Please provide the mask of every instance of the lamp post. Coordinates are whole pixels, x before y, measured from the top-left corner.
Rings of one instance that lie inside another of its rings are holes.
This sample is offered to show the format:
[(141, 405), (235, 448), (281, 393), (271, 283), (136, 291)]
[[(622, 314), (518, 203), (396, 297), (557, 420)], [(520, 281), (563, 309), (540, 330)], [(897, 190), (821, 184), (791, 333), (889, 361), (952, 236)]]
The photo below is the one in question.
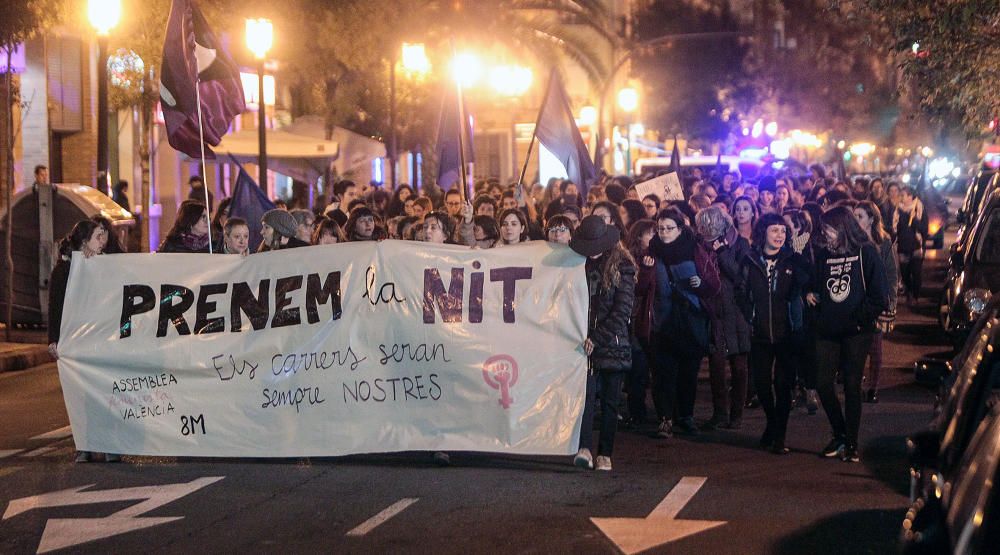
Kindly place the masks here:
[(390, 185), (393, 191), (398, 186), (397, 163), (398, 150), (397, 146), (396, 99), (396, 66), (398, 61), (405, 73), (411, 76), (421, 77), (430, 71), (430, 62), (426, 55), (425, 48), (422, 43), (402, 43), (400, 52), (394, 51), (393, 58), (390, 63), (390, 143), (387, 155), (390, 168)]
[[(110, 190), (108, 113), (108, 35), (110, 31), (119, 21), (121, 14), (121, 7), (120, 0), (88, 0), (88, 18), (97, 33), (98, 51), (98, 86), (97, 165), (98, 175), (103, 177), (103, 190), (110, 195)], [(102, 189), (102, 183), (98, 183), (98, 189)]]
[(638, 108), (638, 93), (636, 89), (628, 87), (620, 90), (618, 94), (618, 99), (619, 107), (627, 114), (626, 133), (626, 174), (632, 176), (631, 151), (631, 131), (632, 113)]
[(246, 19), (246, 40), (248, 48), (253, 52), (257, 60), (258, 80), (258, 129), (259, 151), (258, 163), (259, 169), (259, 184), (263, 190), (267, 191), (267, 163), (266, 140), (266, 107), (264, 86), (265, 58), (273, 43), (273, 30), (272, 23), (267, 19)]

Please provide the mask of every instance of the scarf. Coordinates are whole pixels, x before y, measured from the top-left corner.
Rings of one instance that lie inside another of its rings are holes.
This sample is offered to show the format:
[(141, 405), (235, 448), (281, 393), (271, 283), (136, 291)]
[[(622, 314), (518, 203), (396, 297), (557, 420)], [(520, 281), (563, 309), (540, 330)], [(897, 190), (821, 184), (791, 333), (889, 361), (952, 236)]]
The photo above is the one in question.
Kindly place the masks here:
[(195, 235), (188, 232), (180, 234), (180, 241), (187, 250), (194, 251), (199, 251), (205, 249), (207, 249), (209, 240), (207, 235)]
[(683, 228), (679, 237), (671, 243), (665, 243), (657, 236), (654, 237), (650, 244), (652, 252), (662, 259), (666, 265), (671, 266), (687, 261), (693, 261), (694, 257), (697, 241), (690, 229), (686, 227)]
[(802, 254), (804, 248), (808, 245), (811, 235), (808, 231), (797, 236), (793, 236), (791, 243), (794, 250), (797, 254)]

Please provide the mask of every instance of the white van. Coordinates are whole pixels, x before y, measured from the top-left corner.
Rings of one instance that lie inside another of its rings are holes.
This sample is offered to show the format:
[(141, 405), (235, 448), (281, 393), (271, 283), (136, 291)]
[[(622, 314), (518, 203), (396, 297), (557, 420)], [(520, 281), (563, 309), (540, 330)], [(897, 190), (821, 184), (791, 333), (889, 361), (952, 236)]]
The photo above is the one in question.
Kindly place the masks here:
[[(688, 169), (698, 168), (702, 170), (703, 174), (707, 175), (716, 170), (717, 160), (726, 171), (735, 171), (739, 173), (742, 179), (750, 179), (755, 178), (765, 164), (761, 160), (730, 155), (722, 155), (721, 160), (716, 156), (681, 156), (681, 169)], [(644, 173), (657, 173), (662, 170), (669, 171), (670, 167), (670, 157), (639, 158), (635, 162), (635, 175), (640, 175)]]

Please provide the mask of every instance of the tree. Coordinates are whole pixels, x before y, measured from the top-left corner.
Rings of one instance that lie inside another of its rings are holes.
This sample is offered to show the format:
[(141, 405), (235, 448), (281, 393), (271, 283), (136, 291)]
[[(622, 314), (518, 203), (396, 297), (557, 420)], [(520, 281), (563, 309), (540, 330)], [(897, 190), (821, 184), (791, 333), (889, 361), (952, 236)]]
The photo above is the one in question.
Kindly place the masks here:
[(959, 120), (967, 136), (983, 136), (988, 124), (1000, 115), (1000, 98), (996, 93), (994, 78), (1000, 68), (1000, 4), (992, 0), (943, 0), (936, 2), (924, 2), (913, 0), (874, 0), (861, 4), (870, 16), (892, 32), (888, 45), (896, 55), (911, 90), (924, 112), (939, 122)]

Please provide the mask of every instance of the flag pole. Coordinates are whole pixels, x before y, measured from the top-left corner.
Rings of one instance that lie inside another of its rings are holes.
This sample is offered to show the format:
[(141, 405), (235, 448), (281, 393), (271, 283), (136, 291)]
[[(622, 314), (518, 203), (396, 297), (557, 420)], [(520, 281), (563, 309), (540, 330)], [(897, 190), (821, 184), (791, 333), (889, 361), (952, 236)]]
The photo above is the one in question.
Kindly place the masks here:
[[(464, 107), (464, 101), (461, 80), (456, 77), (457, 99), (457, 107), (459, 119), (459, 128), (458, 133), (460, 161), (460, 175), (462, 185), (460, 189), (462, 201), (467, 201), (471, 195), (467, 189), (471, 187), (467, 180), (467, 169), (465, 155), (465, 142), (463, 138), (465, 134), (467, 122)], [(457, 56), (454, 41), (452, 40), (453, 61)]]
[(208, 239), (209, 253), (213, 255), (213, 249), (211, 223), (211, 208), (209, 199), (207, 174), (205, 160), (205, 148), (203, 130), (203, 126), (202, 107), (200, 95), (200, 77), (196, 83), (196, 92), (200, 142), (201, 154), (201, 173), (203, 182), (206, 210), (209, 214)]
[(542, 100), (542, 104), (536, 117), (536, 121), (526, 155), (518, 181), (519, 186), (523, 186), (526, 172), (537, 136), (538, 125), (540, 124), (542, 114), (546, 105), (552, 84), (552, 82), (555, 77), (554, 67), (550, 72), (550, 76)]

